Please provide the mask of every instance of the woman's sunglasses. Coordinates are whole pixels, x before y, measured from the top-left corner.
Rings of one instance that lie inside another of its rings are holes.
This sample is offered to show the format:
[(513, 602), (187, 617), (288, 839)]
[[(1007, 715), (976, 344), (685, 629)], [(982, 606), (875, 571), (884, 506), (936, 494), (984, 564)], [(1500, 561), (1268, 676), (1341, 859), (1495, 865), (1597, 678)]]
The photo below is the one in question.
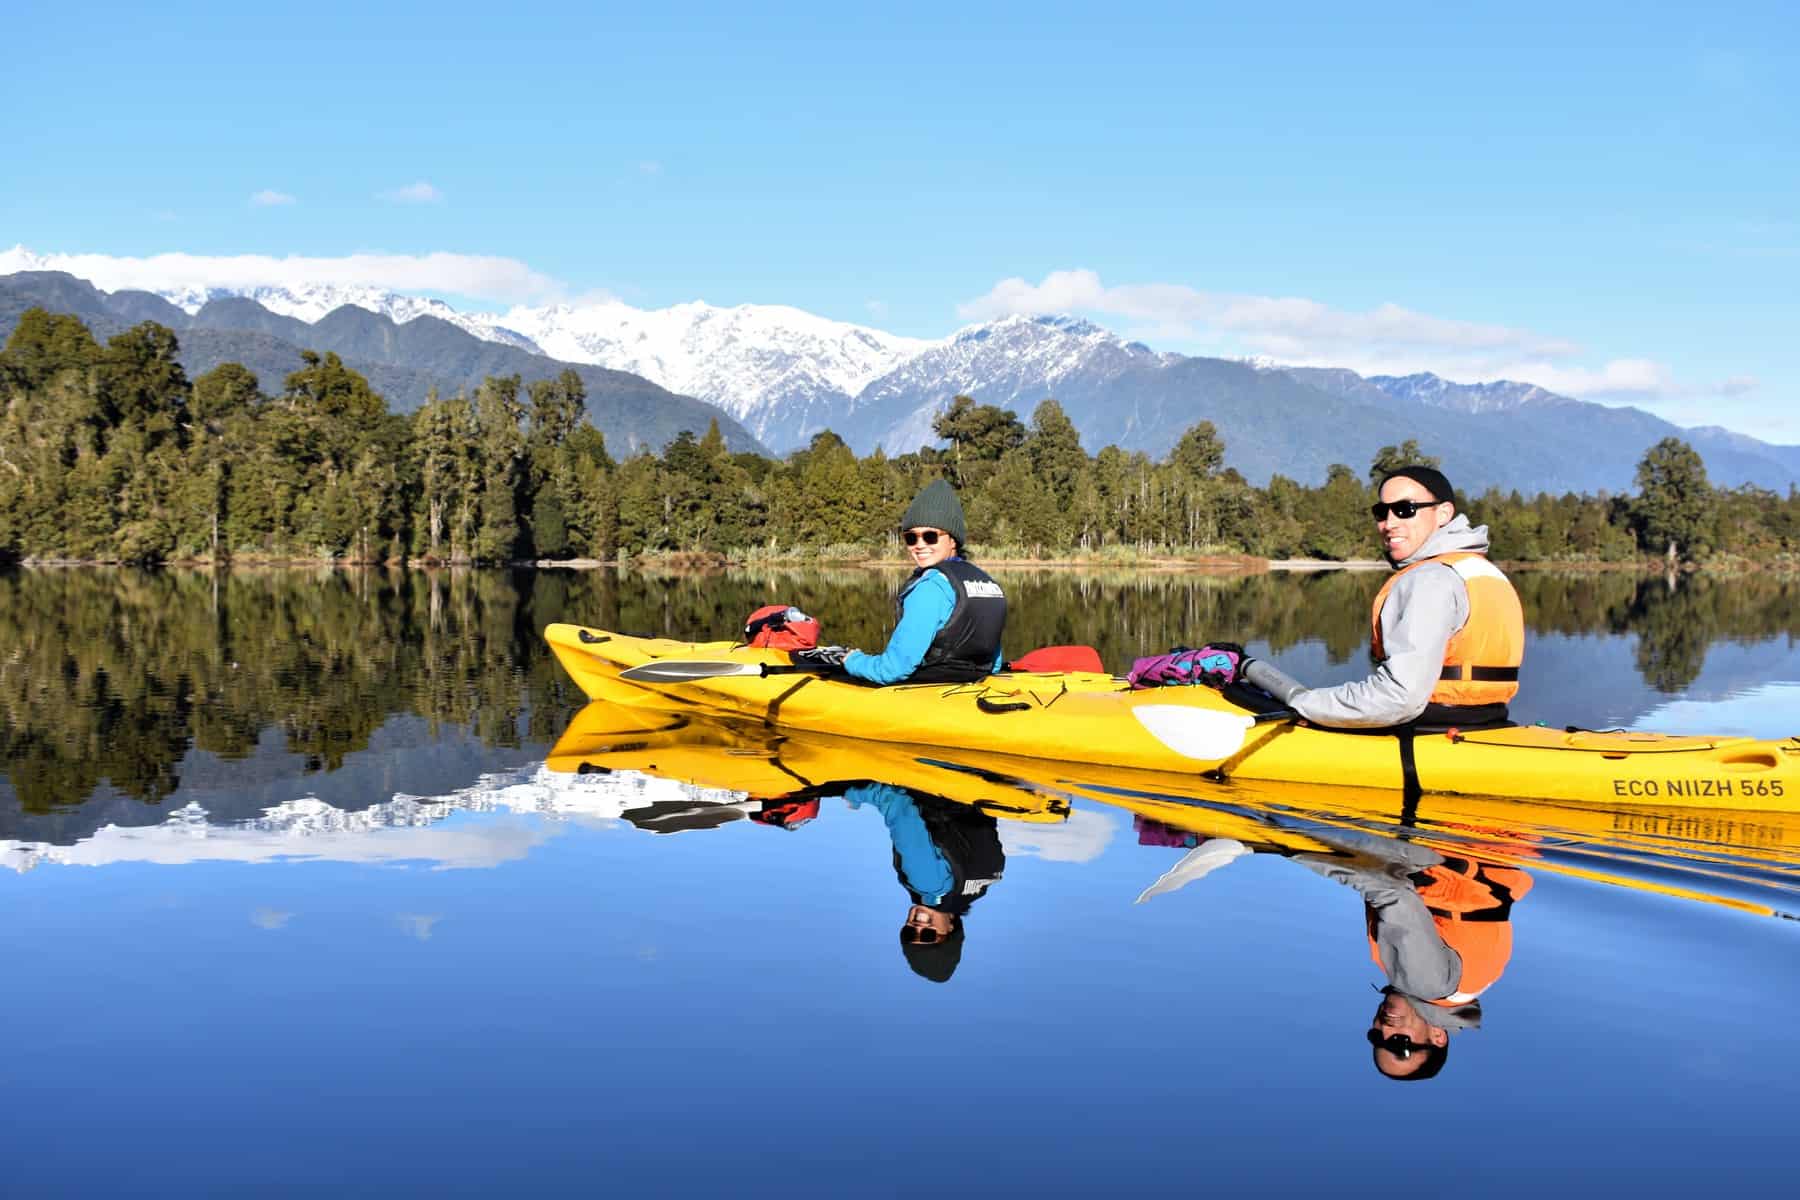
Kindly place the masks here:
[(935, 944), (948, 935), (941, 935), (935, 928), (928, 926), (916, 926), (909, 924), (901, 926), (900, 935), (901, 943), (908, 945), (913, 944), (928, 945)]
[(1429, 1043), (1415, 1042), (1403, 1034), (1382, 1035), (1372, 1028), (1365, 1032), (1370, 1046), (1386, 1050), (1404, 1060), (1415, 1052), (1422, 1052), (1432, 1048)]
[(902, 535), (905, 544), (910, 547), (922, 541), (926, 546), (935, 546), (940, 538), (940, 533), (936, 530), (927, 529), (925, 530), (907, 530)]
[(1416, 502), (1412, 500), (1402, 500), (1391, 503), (1377, 502), (1371, 505), (1370, 512), (1376, 521), (1384, 520), (1390, 511), (1397, 517), (1404, 520), (1412, 518), (1425, 509), (1435, 507), (1448, 502), (1442, 501)]

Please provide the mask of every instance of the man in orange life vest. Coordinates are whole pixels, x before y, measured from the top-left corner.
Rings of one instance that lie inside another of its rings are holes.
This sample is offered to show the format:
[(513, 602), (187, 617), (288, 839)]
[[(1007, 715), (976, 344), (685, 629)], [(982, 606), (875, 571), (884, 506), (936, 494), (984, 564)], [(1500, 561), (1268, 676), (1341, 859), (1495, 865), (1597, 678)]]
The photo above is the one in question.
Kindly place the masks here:
[(1430, 467), (1402, 467), (1383, 478), (1372, 510), (1388, 561), (1397, 569), (1375, 597), (1371, 616), (1373, 673), (1365, 679), (1326, 688), (1307, 688), (1265, 662), (1244, 660), (1239, 672), (1314, 724), (1330, 727), (1375, 728), (1414, 724), (1473, 727), (1506, 722), (1508, 702), (1516, 695), (1524, 642), (1522, 608), (1511, 583), (1486, 557), (1489, 541), (1486, 526), (1473, 527), (1456, 509), (1451, 485), (1442, 473)]
[(1525, 871), (1458, 846), (1440, 848), (1348, 830), (1313, 831), (1314, 837), (1336, 847), (1338, 854), (1300, 854), (1294, 858), (1316, 872), (1362, 894), (1371, 958), (1388, 979), (1366, 1035), (1376, 1071), (1392, 1079), (1420, 1081), (1436, 1076), (1446, 1062), (1451, 1033), (1481, 1025), (1480, 996), (1501, 977), (1513, 954), (1512, 906), (1531, 890), (1533, 880)]

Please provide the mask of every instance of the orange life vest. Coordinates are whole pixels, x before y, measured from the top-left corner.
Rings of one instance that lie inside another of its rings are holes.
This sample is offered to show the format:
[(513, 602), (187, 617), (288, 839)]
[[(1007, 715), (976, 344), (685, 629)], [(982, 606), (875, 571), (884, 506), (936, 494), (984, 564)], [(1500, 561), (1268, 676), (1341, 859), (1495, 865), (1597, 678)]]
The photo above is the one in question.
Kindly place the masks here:
[(1521, 603), (1508, 578), (1484, 556), (1473, 552), (1453, 552), (1415, 562), (1395, 573), (1375, 595), (1372, 606), (1372, 653), (1378, 662), (1385, 658), (1381, 633), (1381, 613), (1390, 591), (1402, 576), (1427, 562), (1447, 565), (1463, 580), (1469, 599), (1469, 616), (1464, 626), (1452, 635), (1446, 647), (1444, 668), (1430, 699), (1439, 705), (1472, 706), (1508, 702), (1518, 693), (1518, 670), (1523, 658), (1524, 627)]
[[(1436, 932), (1448, 947), (1457, 953), (1463, 965), (1456, 991), (1450, 996), (1430, 999), (1432, 1003), (1446, 1007), (1469, 1003), (1499, 979), (1510, 959), (1513, 945), (1510, 917), (1512, 905), (1530, 891), (1533, 881), (1523, 870), (1448, 856), (1444, 862), (1410, 876), (1431, 915)], [(1369, 938), (1372, 959), (1381, 967), (1372, 910), (1369, 915)]]

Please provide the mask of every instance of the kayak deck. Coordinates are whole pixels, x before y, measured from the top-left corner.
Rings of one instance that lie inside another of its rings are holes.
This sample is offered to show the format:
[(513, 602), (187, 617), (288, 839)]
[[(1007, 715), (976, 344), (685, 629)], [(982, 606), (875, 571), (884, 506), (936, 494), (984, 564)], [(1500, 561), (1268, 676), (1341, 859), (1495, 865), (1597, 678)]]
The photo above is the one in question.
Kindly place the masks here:
[(589, 698), (648, 708), (730, 715), (779, 726), (857, 738), (1145, 770), (1211, 774), (1215, 777), (1529, 798), (1611, 806), (1652, 804), (1741, 810), (1800, 811), (1800, 741), (1523, 727), (1406, 736), (1320, 729), (1287, 721), (1248, 727), (1221, 752), (1194, 753), (1218, 738), (1183, 736), (1192, 730), (1214, 733), (1227, 718), (1245, 722), (1249, 715), (1208, 687), (1132, 689), (1122, 680), (1098, 673), (1000, 674), (974, 683), (873, 686), (812, 673), (748, 674), (671, 683), (634, 683), (620, 678), (621, 670), (662, 659), (788, 667), (786, 653), (727, 642), (680, 642), (556, 624), (544, 633), (558, 659)]

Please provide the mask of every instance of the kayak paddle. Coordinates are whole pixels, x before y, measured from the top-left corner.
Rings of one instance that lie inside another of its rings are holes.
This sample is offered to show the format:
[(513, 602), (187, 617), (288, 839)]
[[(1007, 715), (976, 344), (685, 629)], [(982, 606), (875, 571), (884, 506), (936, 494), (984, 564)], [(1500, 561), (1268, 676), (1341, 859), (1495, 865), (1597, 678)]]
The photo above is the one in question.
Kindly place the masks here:
[(1164, 745), (1185, 757), (1206, 761), (1220, 761), (1231, 757), (1241, 749), (1250, 730), (1258, 724), (1298, 719), (1298, 714), (1288, 708), (1257, 714), (1224, 712), (1181, 705), (1158, 705), (1138, 705), (1132, 709), (1133, 715)]
[(826, 668), (797, 664), (771, 664), (738, 662), (719, 660), (656, 660), (628, 668), (620, 672), (619, 677), (625, 681), (651, 683), (682, 683), (737, 676), (760, 677), (780, 674), (821, 672)]

